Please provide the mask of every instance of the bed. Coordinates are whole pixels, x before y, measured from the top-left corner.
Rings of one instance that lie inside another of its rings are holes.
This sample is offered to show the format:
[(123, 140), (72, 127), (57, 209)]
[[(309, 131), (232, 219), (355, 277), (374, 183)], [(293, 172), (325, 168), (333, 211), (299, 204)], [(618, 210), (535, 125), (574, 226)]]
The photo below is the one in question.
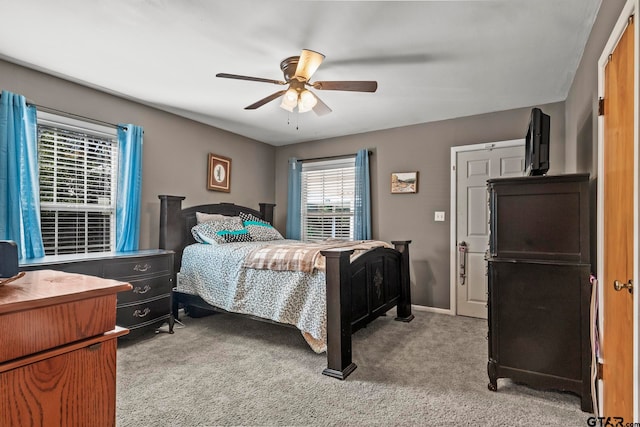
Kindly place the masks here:
[[(234, 262), (235, 256), (243, 256), (271, 248), (276, 244), (297, 246), (300, 242), (283, 240), (276, 242), (226, 243), (222, 245), (209, 245), (196, 242), (191, 229), (197, 224), (196, 214), (218, 214), (230, 217), (249, 215), (272, 224), (274, 204), (260, 203), (258, 210), (229, 203), (211, 204), (182, 208), (183, 196), (159, 195), (161, 203), (159, 243), (160, 249), (174, 250), (174, 271), (179, 273), (180, 279), (172, 294), (173, 315), (177, 320), (179, 307), (196, 308), (241, 314), (298, 328), (315, 352), (327, 351), (327, 365), (322, 374), (344, 380), (356, 367), (351, 354), (351, 334), (396, 306), (397, 310), (397, 321), (410, 322), (414, 317), (411, 312), (409, 261), (409, 241), (396, 241), (369, 249), (344, 247), (322, 250), (321, 265), (309, 272), (273, 271), (257, 270), (246, 259)], [(274, 282), (292, 292), (305, 293), (306, 302), (298, 312), (280, 309), (275, 311), (286, 312), (285, 317), (261, 308), (278, 305), (273, 303), (276, 299), (287, 301), (294, 299), (291, 294), (277, 296), (268, 286), (274, 287)], [(241, 276), (241, 280), (234, 280), (227, 286), (244, 289), (241, 298), (231, 300), (226, 292), (215, 287), (232, 277)], [(303, 276), (302, 286), (282, 286), (289, 283), (291, 276)], [(318, 330), (318, 314), (322, 322)], [(212, 272), (211, 265), (220, 270)]]

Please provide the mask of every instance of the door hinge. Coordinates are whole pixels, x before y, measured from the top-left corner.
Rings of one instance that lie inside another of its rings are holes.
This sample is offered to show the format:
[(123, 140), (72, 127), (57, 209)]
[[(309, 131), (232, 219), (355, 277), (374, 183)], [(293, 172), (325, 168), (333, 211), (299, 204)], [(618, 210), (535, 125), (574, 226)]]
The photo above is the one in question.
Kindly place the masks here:
[(598, 362), (596, 364), (597, 373), (596, 371), (596, 378), (602, 380), (603, 378), (603, 364)]
[(598, 103), (598, 114), (599, 116), (603, 116), (605, 112), (604, 99), (605, 98), (600, 97)]

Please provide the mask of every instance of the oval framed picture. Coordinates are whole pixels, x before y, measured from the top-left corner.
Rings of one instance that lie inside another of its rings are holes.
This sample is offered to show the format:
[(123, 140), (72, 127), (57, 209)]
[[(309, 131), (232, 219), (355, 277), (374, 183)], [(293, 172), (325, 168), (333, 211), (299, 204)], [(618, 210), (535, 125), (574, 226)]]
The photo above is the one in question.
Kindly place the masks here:
[(229, 158), (211, 153), (208, 153), (208, 168), (207, 189), (215, 191), (230, 192), (231, 159)]

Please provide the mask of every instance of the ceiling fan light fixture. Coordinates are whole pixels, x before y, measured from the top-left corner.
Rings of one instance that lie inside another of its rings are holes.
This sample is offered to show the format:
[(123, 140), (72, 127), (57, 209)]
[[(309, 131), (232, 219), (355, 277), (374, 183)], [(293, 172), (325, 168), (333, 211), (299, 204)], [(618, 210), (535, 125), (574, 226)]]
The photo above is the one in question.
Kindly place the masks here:
[(300, 77), (305, 81), (310, 79), (311, 75), (315, 73), (315, 72), (326, 57), (322, 54), (311, 50), (303, 49), (299, 58), (299, 61), (295, 73), (295, 77)]
[(290, 112), (293, 112), (293, 109), (297, 106), (298, 102), (298, 94), (296, 90), (292, 88), (287, 90), (282, 98), (282, 101), (280, 107)]
[(283, 96), (283, 100), (281, 104), (280, 103), (280, 107), (290, 112), (294, 112), (293, 111), (295, 107), (295, 103), (294, 106), (289, 105), (285, 102), (285, 98)]
[(306, 112), (311, 110), (317, 103), (317, 98), (311, 92), (307, 90), (303, 90), (300, 95), (298, 103), (298, 108), (299, 112)]
[(296, 103), (298, 98), (298, 92), (293, 88), (289, 88), (286, 92), (284, 96), (284, 97), (289, 104), (293, 104), (295, 106)]
[(305, 113), (312, 110), (310, 109), (312, 108), (305, 107), (302, 102), (303, 101), (299, 101), (298, 104), (298, 112), (301, 113)]

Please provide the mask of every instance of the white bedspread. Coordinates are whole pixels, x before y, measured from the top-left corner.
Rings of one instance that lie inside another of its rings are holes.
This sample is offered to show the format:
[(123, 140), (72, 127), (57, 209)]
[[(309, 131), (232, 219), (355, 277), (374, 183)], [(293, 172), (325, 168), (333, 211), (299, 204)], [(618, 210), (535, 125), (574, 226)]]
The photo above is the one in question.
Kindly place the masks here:
[[(186, 247), (183, 254), (178, 287), (180, 291), (198, 295), (211, 305), (233, 312), (247, 314), (295, 326), (299, 329), (313, 350), (319, 353), (326, 351), (326, 303), (325, 274), (321, 270), (310, 273), (294, 271), (274, 271), (242, 268), (244, 257), (258, 246), (275, 243), (273, 242), (250, 242), (248, 243), (230, 243), (217, 245), (195, 244)], [(278, 243), (300, 243), (292, 240), (279, 240)]]

